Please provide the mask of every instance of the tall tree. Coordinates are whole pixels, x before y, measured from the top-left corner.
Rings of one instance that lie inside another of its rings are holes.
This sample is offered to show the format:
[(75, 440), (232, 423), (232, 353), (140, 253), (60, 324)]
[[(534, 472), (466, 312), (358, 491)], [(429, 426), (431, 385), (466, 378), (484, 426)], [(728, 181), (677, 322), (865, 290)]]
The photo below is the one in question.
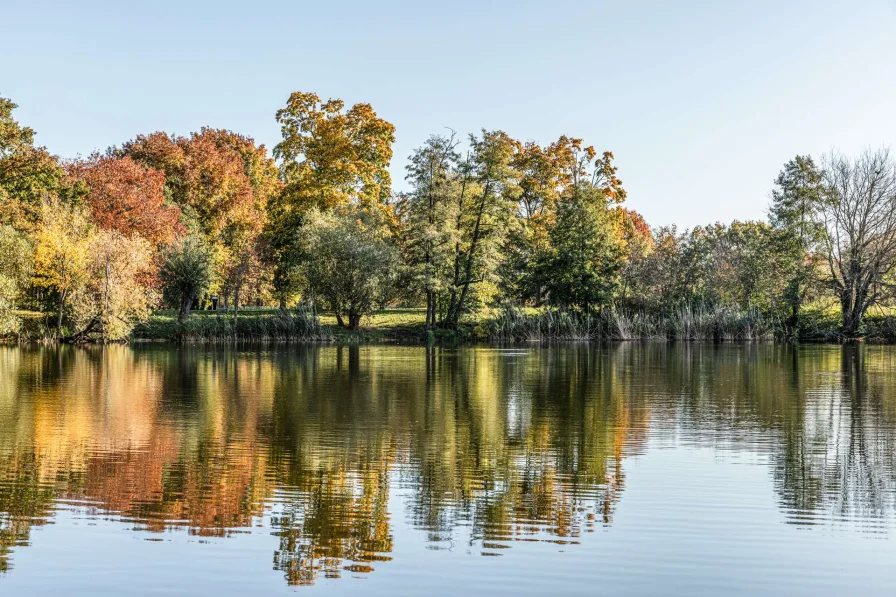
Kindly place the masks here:
[(448, 223), (456, 219), (457, 202), (452, 199), (458, 189), (457, 166), (459, 156), (456, 150), (456, 142), (453, 134), (449, 136), (432, 136), (412, 154), (408, 168), (407, 180), (412, 186), (412, 192), (402, 198), (403, 206), (402, 212), (407, 238), (407, 263), (412, 268), (415, 283), (425, 296), (426, 304), (425, 326), (427, 331), (436, 325), (438, 301), (439, 294), (446, 289), (452, 254), (453, 229)]
[(282, 141), (274, 148), (274, 156), (281, 161), (281, 177), (285, 185), (281, 193), (270, 202), (268, 236), (275, 255), (276, 269), (275, 277), (282, 303), (289, 289), (290, 271), (296, 259), (295, 232), (303, 223), (305, 215), (313, 208), (325, 210), (356, 203), (366, 208), (385, 208), (391, 192), (391, 179), (388, 171), (394, 139), (394, 126), (378, 116), (369, 104), (360, 103), (346, 110), (341, 99), (322, 100), (316, 93), (297, 92), (291, 94), (285, 107), (277, 111), (276, 118), (281, 127)]
[(779, 239), (790, 256), (790, 262), (787, 266), (788, 282), (782, 298), (788, 312), (784, 319), (787, 336), (795, 336), (801, 308), (814, 287), (818, 268), (818, 249), (824, 230), (816, 217), (821, 206), (823, 176), (810, 156), (798, 156), (786, 163), (776, 179), (769, 214), (770, 223), (784, 234)]
[(58, 193), (64, 177), (64, 171), (53, 156), (43, 147), (35, 146), (34, 139), (35, 131), (29, 127), (23, 127), (11, 116), (17, 105), (7, 98), (0, 97), (0, 224), (9, 224), (19, 229), (30, 229), (40, 220), (42, 199)]
[(854, 160), (835, 153), (827, 157), (824, 164), (824, 197), (819, 212), (825, 231), (823, 239), (831, 285), (839, 298), (841, 306), (843, 334), (853, 336), (859, 333), (864, 316), (868, 309), (879, 302), (891, 288), (886, 279), (896, 263), (896, 164), (887, 149), (866, 151)]
[(462, 315), (468, 307), (471, 289), (493, 277), (497, 269), (498, 249), (508, 229), (513, 223), (514, 210), (519, 193), (517, 170), (512, 165), (519, 144), (502, 131), (483, 131), (480, 136), (470, 135), (470, 151), (460, 168), (461, 181), (455, 210), (453, 271), (448, 290), (448, 303), (444, 321), (446, 327), (456, 329)]
[(56, 326), (57, 334), (61, 333), (64, 313), (68, 300), (74, 292), (86, 283), (88, 277), (89, 251), (93, 231), (85, 210), (81, 207), (72, 205), (55, 198), (43, 200), (41, 207), (41, 219), (34, 235), (36, 247), (35, 257), (34, 280), (35, 284), (55, 291), (57, 299), (57, 319)]

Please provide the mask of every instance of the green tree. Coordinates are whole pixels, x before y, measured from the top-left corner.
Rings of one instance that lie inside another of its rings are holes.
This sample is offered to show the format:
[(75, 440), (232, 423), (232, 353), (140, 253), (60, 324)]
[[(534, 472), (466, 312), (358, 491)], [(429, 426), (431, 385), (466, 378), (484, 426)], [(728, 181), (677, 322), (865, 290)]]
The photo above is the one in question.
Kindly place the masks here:
[(816, 286), (819, 250), (825, 229), (819, 222), (818, 213), (821, 206), (823, 174), (816, 166), (810, 155), (798, 156), (786, 163), (776, 179), (769, 214), (770, 224), (783, 233), (779, 238), (779, 247), (790, 256), (787, 271), (788, 280), (782, 298), (788, 312), (783, 320), (788, 337), (795, 335), (802, 306)]
[(15, 311), (30, 280), (33, 271), (34, 251), (31, 241), (24, 233), (17, 231), (9, 225), (0, 225), (0, 335), (6, 335), (14, 332), (18, 329), (19, 319), (16, 315)]
[(458, 189), (457, 163), (459, 158), (453, 133), (451, 136), (432, 136), (412, 154), (408, 168), (407, 180), (412, 186), (412, 191), (401, 199), (401, 212), (406, 238), (406, 262), (411, 269), (415, 286), (424, 294), (426, 303), (426, 319), (425, 324), (427, 331), (436, 325), (438, 309), (438, 297), (447, 287), (450, 271), (453, 247), (454, 230), (449, 223), (456, 220), (457, 202), (453, 199)]
[(23, 127), (11, 116), (17, 105), (7, 98), (0, 97), (0, 223), (12, 225), (18, 229), (31, 229), (40, 219), (42, 201), (45, 197), (56, 194), (63, 185), (65, 173), (54, 157), (45, 148), (34, 145), (34, 131), (29, 127)]
[(306, 222), (299, 234), (304, 261), (301, 268), (310, 297), (320, 297), (332, 309), (340, 326), (346, 325), (350, 329), (357, 329), (360, 319), (371, 312), (383, 288), (391, 284), (397, 263), (397, 253), (388, 240), (382, 224), (375, 215), (357, 208), (347, 208), (336, 212), (325, 212), (315, 209), (308, 213)]
[(571, 197), (560, 202), (558, 206), (557, 218), (549, 230), (550, 249), (541, 266), (543, 270), (551, 303), (566, 308), (575, 308), (586, 314), (610, 303), (619, 281), (619, 273), (624, 263), (624, 251), (614, 229), (614, 221), (607, 204), (607, 198), (603, 191), (586, 182), (578, 185), (573, 191)]
[(503, 132), (483, 130), (480, 137), (470, 135), (470, 152), (460, 166), (460, 184), (456, 196), (454, 231), (454, 250), (451, 279), (448, 289), (448, 304), (443, 322), (446, 327), (456, 330), (461, 316), (468, 308), (472, 290), (486, 283), (494, 284), (500, 257), (500, 248), (509, 228), (514, 224), (514, 210), (519, 193), (518, 172), (512, 164), (519, 144)]
[(192, 305), (208, 288), (213, 280), (213, 255), (211, 250), (201, 237), (195, 234), (186, 237), (170, 248), (160, 274), (164, 297), (169, 302), (178, 306), (178, 321), (183, 324), (189, 316)]

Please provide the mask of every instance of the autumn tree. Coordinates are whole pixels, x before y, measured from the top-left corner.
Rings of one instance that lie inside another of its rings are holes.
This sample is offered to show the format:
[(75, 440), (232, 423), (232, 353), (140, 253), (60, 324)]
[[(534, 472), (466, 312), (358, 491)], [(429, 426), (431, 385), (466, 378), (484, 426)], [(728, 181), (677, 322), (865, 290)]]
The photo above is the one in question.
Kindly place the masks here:
[(225, 306), (231, 299), (237, 308), (246, 285), (257, 286), (262, 279), (262, 266), (268, 256), (262, 252), (266, 246), (262, 238), (269, 199), (280, 193), (278, 169), (263, 145), (258, 145), (250, 138), (222, 129), (205, 128), (187, 137), (170, 136), (162, 132), (140, 137), (124, 146), (122, 153), (147, 166), (165, 172), (166, 193), (183, 212), (187, 228), (203, 235), (206, 243), (214, 251)]
[(36, 248), (35, 253), (34, 282), (37, 286), (48, 288), (56, 293), (57, 303), (57, 319), (56, 324), (57, 334), (61, 333), (64, 313), (69, 297), (86, 283), (88, 277), (89, 253), (93, 231), (86, 212), (83, 208), (54, 198), (44, 200), (41, 205), (41, 217), (34, 235)]
[(166, 205), (165, 184), (165, 175), (162, 171), (144, 167), (128, 156), (120, 158), (101, 156), (95, 153), (87, 160), (71, 163), (68, 168), (70, 176), (83, 181), (87, 187), (86, 203), (90, 211), (91, 220), (101, 229), (118, 231), (126, 237), (141, 236), (156, 246), (167, 244), (175, 240), (184, 230), (180, 222), (181, 211), (175, 206)]
[(594, 151), (592, 147), (583, 147), (582, 140), (564, 136), (545, 148), (533, 142), (528, 142), (520, 146), (514, 158), (513, 166), (518, 172), (520, 193), (518, 198), (517, 215), (518, 225), (509, 229), (503, 249), (504, 258), (500, 267), (500, 284), (503, 294), (515, 302), (533, 301), (537, 306), (544, 300), (545, 282), (540, 276), (542, 272), (537, 266), (539, 259), (549, 250), (548, 229), (556, 219), (557, 205), (560, 198), (572, 185), (579, 162), (578, 158), (583, 152), (593, 159)]
[(0, 97), (0, 224), (10, 224), (19, 229), (30, 229), (40, 220), (42, 211), (41, 204), (44, 198), (56, 195), (62, 186), (64, 171), (53, 156), (44, 148), (34, 144), (34, 130), (29, 127), (23, 127), (13, 118), (12, 113), (18, 105), (6, 98)]
[(91, 236), (89, 243), (89, 256), (85, 282), (73, 292), (71, 302), (71, 317), (75, 330), (73, 338), (79, 340), (97, 339), (103, 341), (114, 341), (126, 339), (136, 323), (147, 320), (157, 300), (156, 293), (147, 282), (148, 274), (154, 269), (153, 258), (153, 249), (149, 241), (138, 235), (128, 237), (118, 230), (102, 230)]
[(276, 118), (281, 127), (282, 141), (274, 148), (274, 156), (281, 161), (280, 172), (284, 187), (279, 195), (274, 196), (269, 204), (268, 236), (275, 260), (275, 277), (282, 304), (289, 289), (290, 271), (296, 261), (295, 230), (303, 224), (305, 216), (312, 208), (327, 210), (356, 203), (367, 209), (381, 209), (387, 205), (391, 190), (391, 179), (388, 171), (394, 139), (394, 126), (378, 116), (369, 104), (359, 103), (346, 110), (343, 100), (337, 99), (322, 100), (314, 93), (294, 92), (289, 98), (285, 107), (277, 111)]
[(645, 277), (650, 257), (655, 249), (655, 241), (652, 231), (642, 215), (635, 211), (618, 205), (613, 211), (615, 229), (617, 238), (623, 251), (623, 263), (620, 273), (618, 296), (617, 300), (620, 304), (628, 306), (632, 303), (639, 307), (644, 307), (638, 295), (640, 283)]

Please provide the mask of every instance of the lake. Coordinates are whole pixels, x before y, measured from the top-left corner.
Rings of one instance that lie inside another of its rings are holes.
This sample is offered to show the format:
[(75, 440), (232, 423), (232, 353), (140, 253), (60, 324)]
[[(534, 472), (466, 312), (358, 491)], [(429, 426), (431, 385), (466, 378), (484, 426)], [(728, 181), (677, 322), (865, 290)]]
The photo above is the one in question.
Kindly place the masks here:
[(896, 585), (896, 348), (877, 346), (625, 343), (605, 346), (437, 348), (385, 346), (138, 347), (0, 347), (0, 595), (43, 596), (359, 594), (369, 595), (546, 594), (587, 595), (893, 595)]

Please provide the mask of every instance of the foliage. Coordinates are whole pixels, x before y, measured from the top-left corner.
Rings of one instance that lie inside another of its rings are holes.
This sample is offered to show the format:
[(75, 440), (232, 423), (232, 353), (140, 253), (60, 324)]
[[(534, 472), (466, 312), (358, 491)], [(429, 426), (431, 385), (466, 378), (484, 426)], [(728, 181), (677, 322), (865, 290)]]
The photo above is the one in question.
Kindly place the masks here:
[(398, 206), (403, 227), (405, 255), (404, 260), (412, 274), (412, 285), (424, 295), (426, 303), (426, 329), (436, 326), (438, 297), (447, 290), (455, 244), (458, 240), (455, 227), (447, 223), (458, 221), (458, 203), (455, 197), (459, 192), (456, 168), (459, 159), (454, 136), (431, 136), (422, 147), (415, 150), (410, 159), (407, 177), (413, 188), (412, 192), (399, 198)]
[(16, 332), (19, 327), (19, 318), (15, 313), (15, 309), (30, 281), (33, 269), (33, 249), (30, 239), (24, 234), (17, 231), (8, 225), (0, 225), (0, 335), (8, 335)]
[(37, 223), (41, 214), (41, 204), (45, 197), (56, 195), (62, 185), (64, 172), (54, 157), (45, 148), (34, 145), (34, 131), (29, 127), (22, 127), (11, 115), (17, 105), (7, 98), (0, 97), (0, 224), (9, 224), (20, 230), (29, 229)]
[(41, 206), (41, 217), (35, 234), (34, 285), (52, 290), (57, 296), (57, 334), (61, 333), (64, 311), (70, 296), (84, 286), (89, 278), (90, 254), (93, 232), (93, 227), (89, 220), (87, 212), (83, 208), (69, 204), (58, 199), (46, 199)]
[(284, 187), (269, 203), (267, 233), (275, 267), (275, 285), (281, 293), (281, 305), (294, 285), (293, 271), (298, 255), (295, 231), (301, 227), (308, 212), (314, 208), (325, 211), (356, 204), (368, 209), (378, 209), (384, 211), (391, 192), (391, 178), (388, 171), (394, 139), (394, 126), (378, 116), (369, 104), (357, 104), (346, 111), (341, 99), (322, 100), (315, 93), (297, 92), (291, 94), (285, 107), (277, 111), (276, 118), (281, 127), (282, 140), (274, 149), (274, 156), (281, 161), (280, 172)]
[(316, 210), (309, 213), (307, 221), (300, 232), (300, 242), (305, 260), (301, 268), (309, 296), (318, 297), (335, 313), (340, 326), (346, 324), (351, 329), (357, 329), (361, 318), (371, 312), (382, 289), (392, 284), (397, 260), (397, 253), (389, 243), (380, 220), (358, 209), (348, 209), (333, 213), (326, 213)]
[(281, 191), (277, 168), (263, 145), (256, 146), (252, 139), (226, 130), (205, 127), (187, 137), (170, 136), (160, 132), (138, 137), (125, 145), (120, 152), (149, 167), (164, 172), (166, 193), (172, 203), (180, 207), (187, 229), (201, 236), (214, 253), (218, 276), (214, 290), (221, 293), (225, 306), (231, 299), (237, 308), (247, 294), (256, 299), (266, 293), (264, 286), (270, 278), (262, 271), (269, 256), (266, 243), (262, 237), (269, 201)]
[(162, 171), (143, 167), (129, 156), (121, 158), (105, 157), (95, 154), (87, 160), (74, 162), (67, 167), (71, 177), (84, 182), (87, 190), (86, 201), (92, 221), (103, 230), (114, 230), (129, 238), (137, 234), (157, 246), (173, 242), (184, 231), (180, 221), (181, 213), (179, 207), (166, 205), (165, 184), (165, 175)]
[(608, 305), (618, 285), (618, 274), (622, 267), (623, 249), (614, 231), (614, 222), (608, 210), (604, 193), (587, 183), (581, 183), (571, 191), (573, 195), (560, 201), (556, 219), (549, 228), (548, 235), (550, 248), (539, 267), (543, 270), (541, 277), (545, 281), (550, 303), (565, 308), (573, 308), (587, 314), (592, 312), (594, 308)]
[(134, 325), (147, 319), (157, 301), (155, 293), (146, 282), (153, 267), (152, 259), (153, 253), (149, 242), (140, 236), (126, 237), (121, 232), (101, 230), (90, 238), (88, 274), (86, 282), (73, 293), (71, 300), (71, 321), (76, 332), (73, 337), (78, 340), (118, 341), (127, 339)]
[[(15, 328), (14, 310), (56, 311), (56, 334), (61, 336), (66, 316), (72, 338), (119, 339), (146, 316), (159, 288), (178, 310), (181, 327), (194, 307), (204, 308), (211, 293), (234, 320), (248, 305), (268, 306), (278, 300), (282, 310), (301, 293), (333, 309), (338, 320), (353, 329), (377, 305), (423, 305), (422, 338), (455, 336), (504, 304), (537, 311), (533, 336), (752, 338), (773, 329), (780, 337), (845, 338), (888, 332), (879, 315), (871, 327), (864, 324), (870, 308), (892, 306), (896, 257), (896, 164), (886, 150), (867, 151), (855, 159), (833, 154), (820, 164), (801, 154), (784, 164), (772, 191), (768, 220), (708, 224), (679, 232), (674, 226), (652, 229), (638, 212), (623, 206), (627, 196), (612, 154), (566, 134), (547, 144), (518, 140), (497, 129), (463, 137), (453, 133), (432, 136), (411, 154), (406, 174), (409, 191), (392, 196), (389, 170), (396, 129), (364, 102), (348, 108), (343, 101), (296, 91), (275, 115), (283, 137), (271, 156), (250, 138), (228, 130), (205, 127), (184, 137), (160, 132), (139, 136), (117, 148), (64, 164), (34, 142), (34, 131), (13, 119), (14, 102), (0, 99), (0, 334)], [(531, 317), (499, 316), (510, 329), (528, 329)], [(243, 328), (234, 321), (209, 335), (235, 338)], [(832, 325), (831, 300), (839, 306), (840, 324)]]
[(783, 233), (780, 240), (787, 255), (787, 266), (788, 278), (782, 299), (789, 312), (784, 320), (788, 336), (794, 336), (799, 321), (801, 307), (818, 289), (819, 252), (825, 232), (816, 214), (821, 206), (823, 177), (810, 156), (798, 156), (786, 163), (775, 182), (769, 216), (772, 226)]
[(199, 235), (189, 235), (172, 246), (168, 251), (160, 275), (165, 301), (179, 307), (178, 319), (181, 324), (186, 320), (196, 299), (206, 291), (213, 281), (213, 255), (205, 241)]

